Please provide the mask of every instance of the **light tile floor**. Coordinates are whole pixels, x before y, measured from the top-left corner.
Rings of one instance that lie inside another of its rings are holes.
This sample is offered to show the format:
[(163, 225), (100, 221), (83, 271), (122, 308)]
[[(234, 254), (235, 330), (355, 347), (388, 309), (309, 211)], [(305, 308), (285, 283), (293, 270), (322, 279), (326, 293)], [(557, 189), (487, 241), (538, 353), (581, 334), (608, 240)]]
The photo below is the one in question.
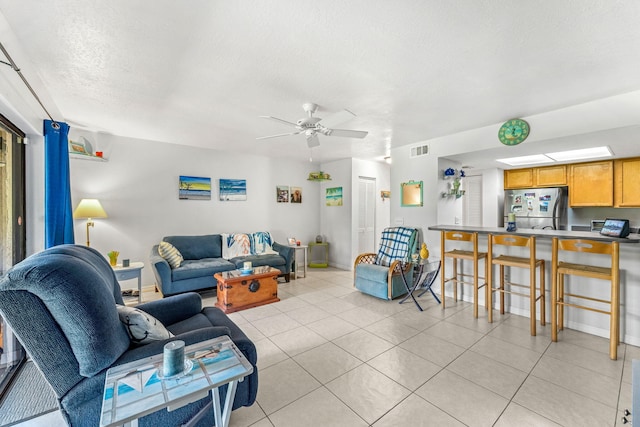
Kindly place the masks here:
[[(471, 304), (447, 300), (447, 307), (444, 311), (427, 292), (420, 300), (425, 312), (419, 312), (412, 302), (383, 301), (358, 292), (352, 286), (352, 272), (333, 269), (309, 270), (307, 278), (279, 284), (280, 302), (231, 314), (232, 318), (255, 343), (258, 350), (259, 390), (256, 404), (233, 412), (230, 424), (235, 427), (394, 426), (609, 426), (622, 425), (623, 410), (631, 407), (631, 359), (640, 357), (640, 348), (622, 344), (619, 349), (619, 361), (611, 361), (608, 356), (608, 340), (571, 330), (563, 330), (558, 343), (551, 343), (549, 327), (538, 327), (538, 336), (530, 337), (528, 318), (513, 315), (495, 316), (493, 325), (487, 322), (486, 311), (481, 310), (479, 319), (473, 319)], [(63, 425), (58, 412), (18, 425), (28, 427)], [(215, 293), (202, 293), (205, 304), (215, 304)], [(159, 298), (158, 294), (144, 292), (143, 299)]]

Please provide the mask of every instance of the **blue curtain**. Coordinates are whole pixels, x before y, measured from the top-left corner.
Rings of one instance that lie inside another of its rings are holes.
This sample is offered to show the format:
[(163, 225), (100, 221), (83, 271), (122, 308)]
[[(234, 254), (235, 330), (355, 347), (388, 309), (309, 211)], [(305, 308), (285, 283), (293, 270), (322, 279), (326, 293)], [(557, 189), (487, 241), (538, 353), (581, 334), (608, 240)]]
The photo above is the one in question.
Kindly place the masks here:
[(69, 164), (68, 139), (69, 126), (65, 123), (45, 120), (44, 125), (45, 149), (45, 248), (68, 243), (74, 243), (74, 237), (71, 198)]

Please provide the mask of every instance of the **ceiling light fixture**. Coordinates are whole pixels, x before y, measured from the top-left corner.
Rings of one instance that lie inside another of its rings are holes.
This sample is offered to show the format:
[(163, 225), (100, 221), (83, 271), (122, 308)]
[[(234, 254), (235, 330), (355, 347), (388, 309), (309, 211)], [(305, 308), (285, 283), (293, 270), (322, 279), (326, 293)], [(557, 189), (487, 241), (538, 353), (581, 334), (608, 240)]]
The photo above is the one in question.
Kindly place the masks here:
[(569, 161), (591, 159), (593, 158), (610, 157), (613, 155), (609, 147), (607, 146), (600, 146), (602, 147), (597, 147), (550, 153), (546, 153), (546, 155), (556, 161)]
[(507, 164), (511, 166), (519, 166), (523, 165), (534, 164), (553, 163), (555, 161), (543, 154), (538, 154), (536, 155), (523, 156), (517, 157), (500, 159), (496, 159), (496, 161)]

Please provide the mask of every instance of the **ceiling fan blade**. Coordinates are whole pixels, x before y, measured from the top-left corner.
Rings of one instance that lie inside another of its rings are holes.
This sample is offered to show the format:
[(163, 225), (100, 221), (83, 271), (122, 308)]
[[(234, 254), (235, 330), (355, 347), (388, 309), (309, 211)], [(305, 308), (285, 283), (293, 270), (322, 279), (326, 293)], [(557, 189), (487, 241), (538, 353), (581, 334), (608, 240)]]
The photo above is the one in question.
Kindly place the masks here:
[(298, 128), (298, 125), (295, 123), (286, 121), (275, 117), (269, 116), (260, 116), (258, 117), (265, 118), (271, 120), (290, 126)]
[(313, 135), (307, 135), (307, 144), (309, 148), (311, 148), (319, 146), (320, 144), (318, 136), (316, 133), (311, 134)]
[(299, 132), (295, 132), (280, 134), (267, 136), (261, 137), (257, 137), (256, 140), (260, 140), (274, 138), (280, 137), (293, 135), (297, 135), (301, 133), (301, 131), (297, 131)]
[(330, 136), (346, 137), (353, 138), (363, 138), (367, 136), (368, 132), (366, 131), (351, 130), (335, 129), (330, 129), (328, 133), (325, 135)]
[(320, 121), (321, 125), (325, 127), (330, 128), (334, 126), (345, 122), (357, 116), (355, 114), (345, 109), (336, 113), (330, 115), (324, 118)]

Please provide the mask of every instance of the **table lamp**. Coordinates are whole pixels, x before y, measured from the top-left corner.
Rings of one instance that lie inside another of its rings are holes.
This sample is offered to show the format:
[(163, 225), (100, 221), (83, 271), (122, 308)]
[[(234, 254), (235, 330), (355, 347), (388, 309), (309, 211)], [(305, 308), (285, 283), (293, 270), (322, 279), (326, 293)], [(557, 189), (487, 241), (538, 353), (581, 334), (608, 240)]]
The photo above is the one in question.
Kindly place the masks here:
[(106, 218), (108, 217), (105, 211), (97, 199), (82, 199), (76, 208), (73, 214), (73, 219), (87, 219), (86, 227), (87, 243), (88, 248), (90, 245), (90, 240), (89, 227), (93, 227), (95, 225), (91, 218)]

